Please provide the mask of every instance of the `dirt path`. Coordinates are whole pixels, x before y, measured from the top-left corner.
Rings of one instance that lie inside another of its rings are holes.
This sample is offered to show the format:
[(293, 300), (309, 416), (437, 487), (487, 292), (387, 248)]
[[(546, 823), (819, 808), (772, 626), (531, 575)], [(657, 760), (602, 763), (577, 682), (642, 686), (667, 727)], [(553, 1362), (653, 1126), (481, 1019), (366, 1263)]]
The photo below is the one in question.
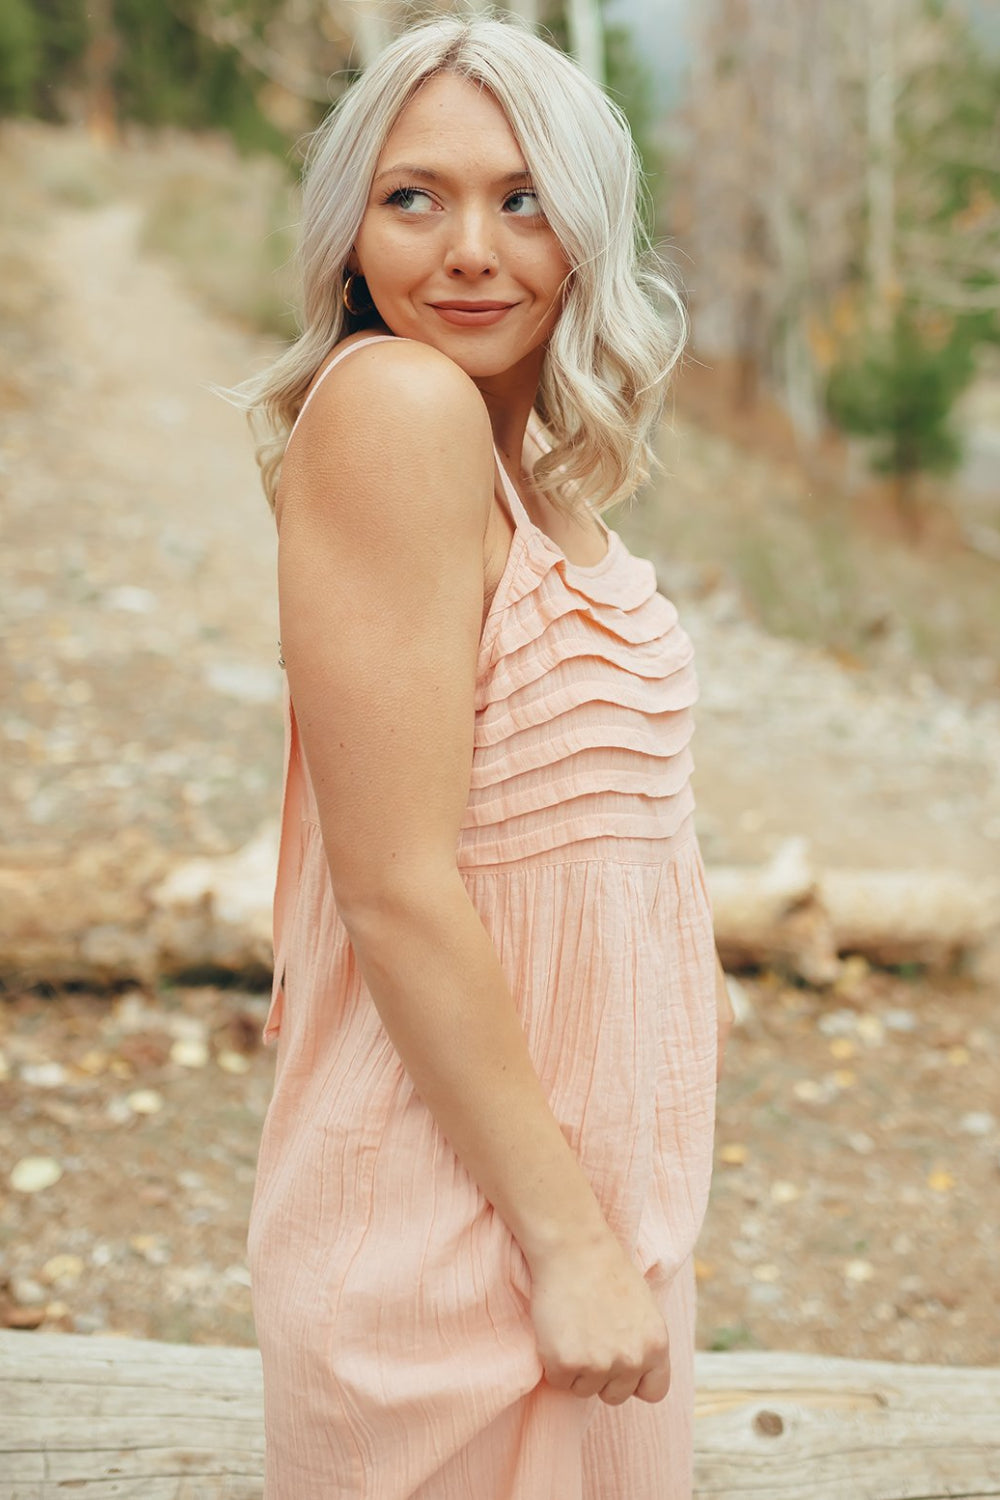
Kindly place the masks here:
[(280, 749), (273, 526), (261, 495), (243, 417), (208, 389), (243, 377), (262, 357), (251, 340), (200, 311), (166, 268), (136, 254), (139, 209), (118, 203), (95, 211), (62, 212), (54, 218), (39, 259), (48, 289), (54, 338), (39, 350), (35, 367), (18, 372), (30, 401), (3, 416), (3, 448), (7, 485), (6, 542), (14, 563), (14, 585), (3, 600), (5, 650), (11, 659), (16, 692), (5, 704), (2, 726), (14, 774), (4, 782), (1, 810), (7, 845), (62, 847), (64, 839), (99, 840), (123, 826), (141, 826), (157, 841), (180, 848), (225, 848), (241, 841), (274, 809)]

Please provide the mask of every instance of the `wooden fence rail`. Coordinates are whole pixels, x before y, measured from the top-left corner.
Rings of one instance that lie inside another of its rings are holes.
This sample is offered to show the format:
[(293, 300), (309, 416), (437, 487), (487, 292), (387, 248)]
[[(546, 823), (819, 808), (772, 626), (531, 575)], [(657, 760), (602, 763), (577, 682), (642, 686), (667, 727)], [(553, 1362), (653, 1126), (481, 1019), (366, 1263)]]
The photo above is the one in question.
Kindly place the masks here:
[[(698, 1353), (697, 1358), (696, 1461), (695, 1500), (983, 1500), (1000, 1496), (1000, 1370), (896, 1364), (773, 1352)], [(0, 1500), (228, 1500), (261, 1500), (263, 1433), (260, 1359), (255, 1349), (181, 1345), (103, 1337), (0, 1331)]]

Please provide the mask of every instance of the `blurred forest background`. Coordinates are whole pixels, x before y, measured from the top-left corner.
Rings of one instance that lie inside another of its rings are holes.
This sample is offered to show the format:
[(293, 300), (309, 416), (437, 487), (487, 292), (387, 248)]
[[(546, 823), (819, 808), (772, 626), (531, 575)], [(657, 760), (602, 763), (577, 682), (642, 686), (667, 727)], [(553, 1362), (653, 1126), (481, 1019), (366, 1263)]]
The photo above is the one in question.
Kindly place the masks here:
[[(242, 1238), (272, 1059), (258, 1048), (263, 997), (225, 979), (226, 954), (204, 963), (204, 872), (223, 868), (269, 895), (282, 754), (273, 533), (242, 417), (211, 392), (258, 369), (296, 329), (295, 246), (302, 142), (336, 97), (397, 30), (440, 7), (379, 0), (2, 0), (0, 21), (0, 462), (7, 585), (0, 600), (2, 692), (0, 1011), (0, 1323), (209, 1341), (252, 1342)], [(514, 10), (576, 56), (626, 109), (645, 164), (653, 236), (684, 292), (693, 330), (662, 431), (661, 469), (635, 503), (609, 517), (635, 551), (650, 557), (695, 642), (701, 687), (695, 752), (699, 834), (709, 868), (858, 871), (952, 880), (915, 904), (922, 915), (990, 899), (995, 940), (1000, 807), (1000, 6), (977, 0), (517, 0)], [(992, 1301), (1000, 1248), (981, 1207), (995, 1193), (1000, 1134), (995, 1102), (1000, 966), (996, 943), (974, 971), (841, 951), (810, 967), (748, 963), (732, 982), (740, 1019), (720, 1100), (719, 1165), (700, 1263), (700, 1340), (954, 1363), (1000, 1363)]]

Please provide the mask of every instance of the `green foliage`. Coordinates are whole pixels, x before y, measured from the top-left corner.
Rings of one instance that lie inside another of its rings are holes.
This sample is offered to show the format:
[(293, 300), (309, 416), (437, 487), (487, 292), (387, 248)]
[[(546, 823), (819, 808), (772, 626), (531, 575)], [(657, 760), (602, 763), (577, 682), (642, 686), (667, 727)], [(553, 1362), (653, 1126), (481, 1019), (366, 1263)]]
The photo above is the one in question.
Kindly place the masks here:
[(34, 82), (32, 110), (43, 118), (55, 120), (61, 116), (60, 94), (63, 89), (78, 85), (82, 71), (82, 60), (89, 37), (89, 30), (86, 7), (82, 0), (20, 0), (32, 10), (40, 47), (40, 66)]
[(954, 325), (944, 341), (921, 326), (910, 309), (899, 308), (890, 334), (882, 339), (870, 338), (865, 348), (839, 362), (830, 372), (826, 392), (827, 407), (833, 420), (844, 429), (876, 440), (873, 468), (882, 474), (911, 475), (921, 471), (949, 473), (962, 457), (961, 443), (948, 423), (955, 400), (975, 373), (973, 345), (966, 331)]
[[(262, 117), (255, 100), (254, 83), (237, 53), (208, 39), (190, 23), (162, 5), (149, 5), (148, 0), (115, 0), (115, 23), (121, 42), (115, 89), (122, 115), (153, 126), (173, 125), (188, 129), (226, 128), (242, 149), (286, 149), (287, 142)], [(278, 0), (271, 0), (266, 9), (273, 10)]]
[(33, 108), (35, 88), (43, 66), (43, 57), (37, 18), (26, 0), (5, 0), (0, 7), (0, 112), (10, 114), (30, 112)]
[[(267, 150), (284, 155), (289, 142), (262, 114), (255, 99), (259, 80), (234, 49), (209, 39), (197, 26), (197, 0), (179, 0), (172, 6), (146, 0), (113, 0), (109, 41), (114, 55), (112, 82), (118, 116), (153, 126), (174, 126), (192, 130), (221, 129), (227, 131), (244, 151)], [(0, 0), (0, 114), (24, 112), (55, 120), (61, 118), (66, 97), (81, 94), (85, 87), (87, 49), (95, 39), (94, 22), (87, 0)], [(239, 0), (241, 20), (259, 29), (278, 8), (282, 0)]]
[[(1000, 202), (1000, 154), (996, 147), (1000, 125), (1000, 58), (985, 47), (963, 13), (943, 0), (923, 0), (923, 13), (939, 45), (929, 49), (927, 62), (909, 75), (896, 110), (900, 227), (915, 229), (924, 237), (936, 236), (946, 248), (939, 269), (957, 288), (974, 291), (996, 286), (997, 236), (985, 244), (978, 240), (977, 222), (985, 222)], [(959, 334), (970, 342), (1000, 342), (1000, 315), (995, 307), (960, 309), (956, 315)]]

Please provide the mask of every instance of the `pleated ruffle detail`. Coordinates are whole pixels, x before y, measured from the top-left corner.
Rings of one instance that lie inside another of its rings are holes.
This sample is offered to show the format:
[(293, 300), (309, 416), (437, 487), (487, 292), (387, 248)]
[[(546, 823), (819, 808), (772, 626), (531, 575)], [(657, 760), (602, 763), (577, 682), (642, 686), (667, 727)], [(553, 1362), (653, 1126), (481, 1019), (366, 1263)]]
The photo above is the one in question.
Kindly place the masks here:
[[(606, 558), (592, 568), (575, 565), (538, 528), (518, 529), (484, 629), (480, 652), (470, 795), (458, 844), (458, 866), (467, 869), (538, 859), (592, 857), (592, 840), (658, 841), (672, 838), (693, 811), (691, 742), (698, 689), (693, 647), (673, 603), (658, 591), (654, 565), (629, 553), (615, 533), (609, 533)], [(642, 862), (656, 856), (646, 847)]]

